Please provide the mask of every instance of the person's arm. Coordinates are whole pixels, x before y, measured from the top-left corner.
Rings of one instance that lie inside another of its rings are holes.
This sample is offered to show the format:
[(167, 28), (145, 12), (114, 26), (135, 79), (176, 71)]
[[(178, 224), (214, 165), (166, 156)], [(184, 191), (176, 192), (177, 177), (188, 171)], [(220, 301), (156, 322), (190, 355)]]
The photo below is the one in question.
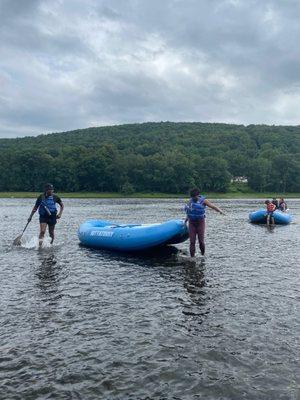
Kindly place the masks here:
[(57, 217), (58, 219), (61, 218), (62, 212), (63, 214), (64, 206), (64, 205), (61, 199), (57, 196), (56, 197), (56, 201), (59, 205), (60, 207), (59, 214), (58, 212)]
[(205, 199), (203, 203), (210, 208), (224, 215), (224, 212), (216, 206), (211, 203), (206, 199)]
[(186, 214), (186, 216), (184, 220), (184, 223), (187, 224), (188, 220), (187, 212), (188, 204), (186, 204), (184, 208), (184, 210)]
[(41, 203), (42, 200), (40, 195), (37, 199), (35, 204), (28, 219), (28, 223), (29, 222), (31, 221), (33, 216), (39, 207)]
[(60, 210), (58, 214), (57, 215), (58, 220), (60, 218), (61, 218), (62, 213), (64, 208), (64, 204), (61, 202), (62, 203), (58, 203), (60, 207)]

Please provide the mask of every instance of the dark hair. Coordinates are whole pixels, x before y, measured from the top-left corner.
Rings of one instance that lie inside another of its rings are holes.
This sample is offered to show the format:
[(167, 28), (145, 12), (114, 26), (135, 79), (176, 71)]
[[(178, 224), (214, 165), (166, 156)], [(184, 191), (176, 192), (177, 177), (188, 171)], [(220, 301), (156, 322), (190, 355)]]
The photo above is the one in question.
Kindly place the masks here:
[(190, 197), (195, 197), (200, 195), (200, 190), (197, 188), (193, 188), (190, 192)]
[(269, 204), (270, 202), (270, 200), (266, 200), (265, 203), (265, 204)]
[(54, 190), (54, 188), (52, 184), (51, 183), (47, 183), (46, 185), (45, 183), (44, 190), (46, 191), (50, 190)]

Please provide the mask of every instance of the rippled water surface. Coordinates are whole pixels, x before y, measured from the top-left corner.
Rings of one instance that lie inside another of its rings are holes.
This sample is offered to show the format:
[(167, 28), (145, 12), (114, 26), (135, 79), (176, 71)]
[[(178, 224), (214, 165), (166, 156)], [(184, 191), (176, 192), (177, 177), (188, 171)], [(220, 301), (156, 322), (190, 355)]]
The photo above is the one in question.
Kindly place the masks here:
[(290, 200), (289, 205), (295, 221), (289, 226), (276, 226), (271, 232), (265, 226), (253, 226), (247, 222), (248, 212), (260, 208), (262, 200), (232, 200), (214, 201), (227, 213), (224, 217), (212, 211), (208, 212), (206, 241), (207, 257), (194, 263), (189, 262), (180, 254), (188, 249), (188, 241), (159, 253), (135, 256), (92, 250), (79, 246), (75, 229), (87, 218), (109, 219), (119, 222), (155, 222), (181, 217), (181, 200), (65, 200), (65, 212), (56, 229), (57, 237), (55, 244), (39, 250), (35, 247), (39, 223), (36, 216), (26, 232), (24, 245), (20, 248), (13, 248), (10, 243), (21, 232), (33, 204), (32, 200), (0, 199), (1, 224), (0, 259), (0, 399), (252, 399), (300, 399), (299, 330), (299, 261), (300, 257), (299, 240), (300, 200)]

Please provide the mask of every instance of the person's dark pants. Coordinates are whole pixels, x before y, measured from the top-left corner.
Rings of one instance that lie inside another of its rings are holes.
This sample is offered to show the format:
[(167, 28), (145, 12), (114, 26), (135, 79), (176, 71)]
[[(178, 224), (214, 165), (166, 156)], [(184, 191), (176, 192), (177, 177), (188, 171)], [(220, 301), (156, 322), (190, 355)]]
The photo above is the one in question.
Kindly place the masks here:
[(49, 226), (55, 226), (57, 221), (57, 214), (55, 213), (51, 213), (51, 215), (40, 215), (39, 220), (40, 224), (43, 223), (47, 224)]
[(199, 245), (201, 253), (203, 256), (205, 253), (205, 245), (204, 241), (205, 229), (205, 218), (202, 218), (202, 219), (195, 221), (190, 220), (189, 223), (189, 229), (190, 249), (190, 253), (191, 257), (195, 257), (195, 251), (196, 239), (198, 236)]
[(39, 242), (41, 247), (43, 241), (46, 230), (47, 224), (48, 226), (49, 234), (51, 238), (51, 244), (53, 243), (54, 239), (54, 233), (55, 227), (57, 220), (57, 213), (55, 212), (56, 213), (51, 213), (51, 215), (40, 215), (39, 221), (40, 223), (40, 227)]

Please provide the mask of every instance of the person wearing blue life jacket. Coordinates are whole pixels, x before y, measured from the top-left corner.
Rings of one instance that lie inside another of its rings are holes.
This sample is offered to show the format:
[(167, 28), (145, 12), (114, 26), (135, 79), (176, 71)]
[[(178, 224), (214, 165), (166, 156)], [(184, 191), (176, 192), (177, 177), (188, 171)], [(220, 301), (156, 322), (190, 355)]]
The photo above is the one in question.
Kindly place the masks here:
[(200, 190), (197, 188), (193, 188), (190, 193), (190, 199), (185, 208), (186, 216), (185, 223), (189, 222), (188, 225), (190, 244), (190, 256), (193, 257), (195, 256), (195, 250), (196, 240), (198, 236), (200, 250), (202, 255), (206, 254), (205, 253), (205, 243), (204, 239), (205, 233), (205, 215), (206, 207), (213, 209), (221, 214), (225, 214), (220, 209), (208, 201), (205, 197), (200, 195)]
[[(53, 185), (49, 183), (45, 185), (43, 194), (39, 195), (28, 219), (29, 223), (37, 210), (39, 211), (40, 232), (39, 235), (39, 246), (42, 246), (43, 241), (47, 227), (48, 225), (49, 235), (51, 238), (51, 245), (54, 241), (54, 232), (57, 219), (61, 218), (64, 207), (61, 198), (54, 193), (54, 189)], [(57, 211), (56, 204), (59, 204), (60, 209), (58, 214)]]

